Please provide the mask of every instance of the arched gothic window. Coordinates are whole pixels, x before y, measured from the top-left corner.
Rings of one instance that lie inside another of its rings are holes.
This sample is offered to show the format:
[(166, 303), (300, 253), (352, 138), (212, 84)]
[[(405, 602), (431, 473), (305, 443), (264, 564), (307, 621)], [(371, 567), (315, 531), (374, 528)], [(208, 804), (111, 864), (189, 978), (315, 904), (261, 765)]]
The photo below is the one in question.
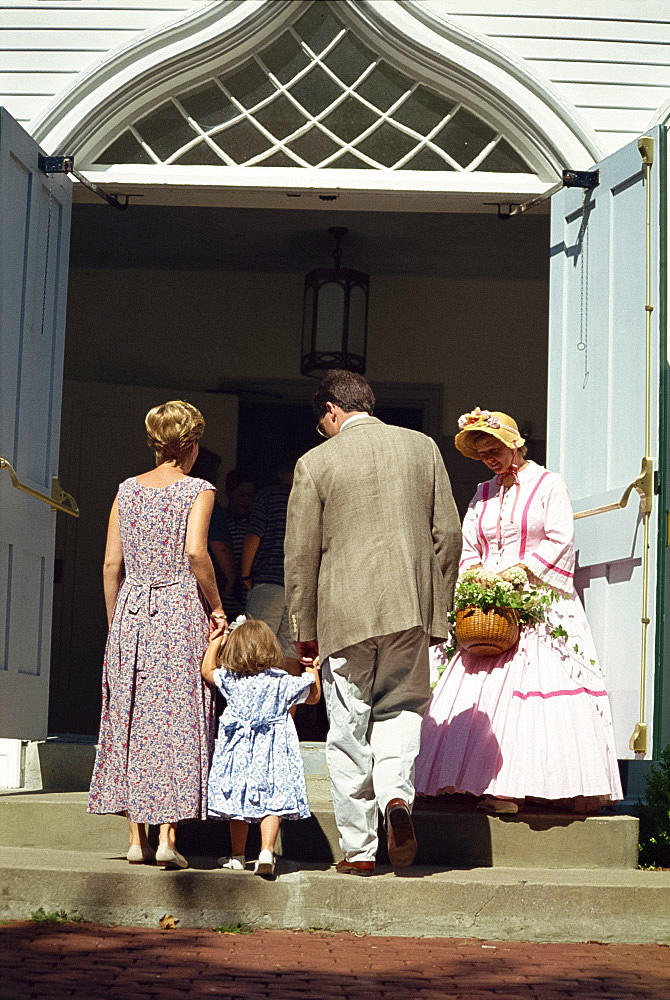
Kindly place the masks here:
[(121, 163), (152, 164), (342, 168), (396, 170), (522, 172), (534, 172), (503, 135), (464, 105), (413, 79), (373, 52), (334, 12), (330, 4), (314, 3), (289, 29), (234, 70), (215, 75), (197, 87), (176, 93), (154, 110), (129, 126), (93, 161), (101, 165)]

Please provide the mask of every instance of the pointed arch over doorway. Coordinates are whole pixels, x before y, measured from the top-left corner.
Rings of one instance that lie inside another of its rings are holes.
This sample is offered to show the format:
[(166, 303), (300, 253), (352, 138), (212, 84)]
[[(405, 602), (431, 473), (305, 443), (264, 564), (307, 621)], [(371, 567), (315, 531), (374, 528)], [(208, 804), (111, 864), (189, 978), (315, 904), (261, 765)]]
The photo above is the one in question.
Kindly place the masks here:
[[(340, 40), (319, 40), (318, 17), (340, 23), (343, 34), (362, 52), (360, 78), (382, 66), (412, 82), (420, 97), (443, 102), (423, 130), (394, 118), (390, 125), (394, 138), (402, 137), (399, 154), (376, 155), (375, 142), (359, 131), (352, 139), (332, 133), (318, 115), (332, 115), (328, 104), (318, 111), (310, 109), (294, 127), (329, 141), (325, 155), (301, 155), (296, 136), (292, 147), (266, 127), (278, 148), (265, 145), (255, 153), (271, 165), (362, 168), (468, 171), (493, 169), (526, 172), (545, 182), (552, 181), (563, 166), (587, 166), (599, 153), (594, 137), (578, 116), (520, 62), (443, 18), (438, 18), (413, 0), (392, 4), (378, 0), (351, 0), (313, 5), (307, 0), (245, 0), (210, 6), (111, 54), (92, 70), (83, 74), (66, 94), (60, 94), (32, 129), (47, 151), (74, 153), (84, 169), (122, 139), (132, 148), (137, 139), (149, 165), (176, 162), (198, 146), (209, 154), (208, 164), (237, 165), (239, 161), (214, 139), (230, 129), (224, 119), (208, 129), (178, 110), (179, 95), (199, 92), (214, 84), (228, 100), (225, 82), (259, 53), (275, 52), (285, 39), (296, 34), (293, 26), (312, 22), (303, 50), (309, 49), (323, 73), (322, 53), (334, 53), (329, 67), (333, 110), (352, 94), (362, 107), (366, 99), (342, 70), (332, 73)], [(177, 111), (184, 140), (161, 154), (137, 131), (138, 123), (151, 121), (163, 106)], [(456, 132), (462, 120), (481, 134), (481, 145), (470, 159), (439, 138), (442, 130)], [(386, 120), (366, 124), (372, 136), (390, 123)], [(242, 100), (242, 117), (249, 118)]]

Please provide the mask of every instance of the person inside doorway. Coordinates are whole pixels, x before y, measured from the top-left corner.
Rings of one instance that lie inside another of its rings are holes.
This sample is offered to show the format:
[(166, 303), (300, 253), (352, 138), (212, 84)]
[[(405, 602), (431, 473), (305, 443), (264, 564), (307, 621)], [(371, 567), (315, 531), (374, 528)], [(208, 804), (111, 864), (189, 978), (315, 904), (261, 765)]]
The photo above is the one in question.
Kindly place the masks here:
[(249, 519), (256, 490), (255, 482), (250, 474), (242, 470), (234, 469), (226, 474), (225, 487), (227, 505), (223, 509), (224, 519), (221, 523), (221, 531), (213, 533), (209, 543), (223, 541), (227, 538), (232, 538), (235, 577), (232, 588), (222, 596), (223, 607), (229, 620), (234, 620), (238, 615), (246, 612), (246, 591), (241, 580), (241, 562), (243, 545), (248, 529)]
[(297, 658), (289, 627), (284, 586), (284, 548), (287, 509), (293, 478), (296, 456), (284, 455), (279, 463), (278, 472), (279, 484), (263, 488), (255, 498), (243, 547), (241, 565), (241, 580), (247, 591), (247, 611), (251, 617), (266, 622), (278, 639), (285, 658)]
[[(233, 543), (223, 506), (215, 498), (208, 534), (208, 551), (214, 567), (219, 594), (225, 599), (232, 594), (236, 576)], [(221, 457), (206, 447), (200, 447), (198, 456), (190, 473), (192, 477), (200, 478), (209, 482), (216, 488), (221, 464)]]

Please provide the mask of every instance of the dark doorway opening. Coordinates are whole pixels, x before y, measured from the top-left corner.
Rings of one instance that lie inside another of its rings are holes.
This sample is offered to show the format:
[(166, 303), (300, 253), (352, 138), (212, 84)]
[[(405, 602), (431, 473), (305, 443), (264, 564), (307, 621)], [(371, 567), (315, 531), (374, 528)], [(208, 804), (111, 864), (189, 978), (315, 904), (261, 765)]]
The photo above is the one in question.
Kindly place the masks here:
[[(316, 421), (310, 403), (285, 400), (247, 400), (240, 398), (238, 416), (237, 467), (251, 475), (258, 489), (277, 482), (278, 466), (284, 455), (291, 454), (297, 458), (320, 443), (321, 439), (316, 432)], [(381, 405), (375, 409), (375, 415), (385, 422), (421, 431), (424, 430), (424, 412), (421, 406)]]

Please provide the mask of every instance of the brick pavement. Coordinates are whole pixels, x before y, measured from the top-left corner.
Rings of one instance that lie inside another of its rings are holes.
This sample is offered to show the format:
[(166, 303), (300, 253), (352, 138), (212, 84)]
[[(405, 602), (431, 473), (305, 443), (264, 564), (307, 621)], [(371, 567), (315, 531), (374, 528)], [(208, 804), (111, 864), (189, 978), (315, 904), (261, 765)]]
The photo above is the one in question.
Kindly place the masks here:
[(655, 945), (548, 944), (480, 941), (471, 939), (438, 939), (358, 936), (350, 933), (267, 931), (233, 935), (193, 929), (160, 931), (147, 928), (107, 927), (76, 923), (60, 925), (17, 922), (0, 926), (0, 1000), (99, 1000), (188, 1000), (213, 996), (233, 1000), (356, 1000), (405, 1000), (416, 997), (420, 1000), (565, 1000), (572, 997), (588, 1000), (667, 1000), (670, 995), (670, 946)]

